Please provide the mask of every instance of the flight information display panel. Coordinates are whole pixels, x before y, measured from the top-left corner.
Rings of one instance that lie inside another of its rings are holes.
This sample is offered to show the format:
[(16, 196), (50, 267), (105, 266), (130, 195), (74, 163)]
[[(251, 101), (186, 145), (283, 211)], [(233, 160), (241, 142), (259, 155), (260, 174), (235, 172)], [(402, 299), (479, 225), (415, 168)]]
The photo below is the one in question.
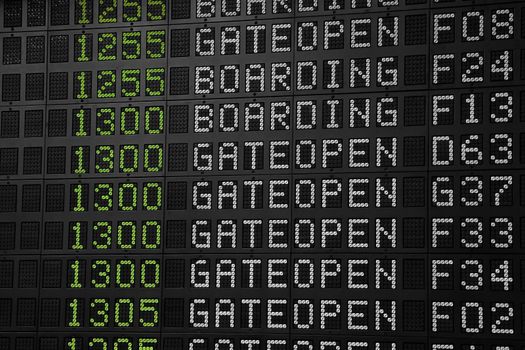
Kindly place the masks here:
[(516, 0), (6, 0), (0, 1), (0, 350), (525, 350), (525, 2)]

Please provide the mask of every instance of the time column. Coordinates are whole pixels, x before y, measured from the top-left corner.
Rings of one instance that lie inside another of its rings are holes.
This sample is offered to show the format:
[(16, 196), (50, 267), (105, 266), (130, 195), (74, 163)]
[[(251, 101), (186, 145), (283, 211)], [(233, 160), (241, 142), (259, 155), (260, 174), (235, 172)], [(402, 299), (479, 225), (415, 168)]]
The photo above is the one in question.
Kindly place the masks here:
[(40, 300), (55, 305), (52, 309), (57, 315), (53, 323), (40, 324), (39, 334), (47, 336), (55, 332), (61, 347), (68, 350), (139, 349), (158, 349), (160, 340), (161, 268), (164, 197), (165, 86), (167, 11), (164, 1), (121, 1), (65, 1), (61, 10), (50, 4), (50, 24), (48, 34), (48, 90), (46, 122), (48, 127), (45, 154), (46, 160), (43, 213), (42, 267), (44, 271)]

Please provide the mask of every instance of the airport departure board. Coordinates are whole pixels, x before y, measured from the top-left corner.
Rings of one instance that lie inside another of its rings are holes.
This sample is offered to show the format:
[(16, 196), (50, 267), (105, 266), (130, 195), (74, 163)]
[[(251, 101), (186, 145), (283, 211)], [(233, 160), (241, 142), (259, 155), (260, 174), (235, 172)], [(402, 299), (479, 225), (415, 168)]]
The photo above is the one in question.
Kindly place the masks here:
[(490, 0), (0, 0), (0, 350), (525, 350), (525, 1)]

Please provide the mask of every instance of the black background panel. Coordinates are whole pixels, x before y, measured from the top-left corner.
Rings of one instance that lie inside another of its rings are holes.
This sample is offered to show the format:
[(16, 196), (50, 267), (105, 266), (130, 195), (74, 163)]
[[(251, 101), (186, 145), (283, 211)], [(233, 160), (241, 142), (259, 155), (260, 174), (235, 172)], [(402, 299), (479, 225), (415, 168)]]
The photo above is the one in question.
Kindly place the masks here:
[(525, 3), (515, 0), (0, 0), (0, 350), (525, 350)]

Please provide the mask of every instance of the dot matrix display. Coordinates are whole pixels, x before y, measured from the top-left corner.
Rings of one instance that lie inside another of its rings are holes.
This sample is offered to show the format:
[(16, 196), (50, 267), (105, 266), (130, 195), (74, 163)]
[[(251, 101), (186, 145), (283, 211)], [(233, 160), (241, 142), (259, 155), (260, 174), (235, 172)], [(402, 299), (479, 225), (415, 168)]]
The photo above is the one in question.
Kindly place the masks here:
[(0, 350), (456, 350), (525, 350), (525, 6), (522, 1), (454, 0), (4, 0), (0, 4)]

